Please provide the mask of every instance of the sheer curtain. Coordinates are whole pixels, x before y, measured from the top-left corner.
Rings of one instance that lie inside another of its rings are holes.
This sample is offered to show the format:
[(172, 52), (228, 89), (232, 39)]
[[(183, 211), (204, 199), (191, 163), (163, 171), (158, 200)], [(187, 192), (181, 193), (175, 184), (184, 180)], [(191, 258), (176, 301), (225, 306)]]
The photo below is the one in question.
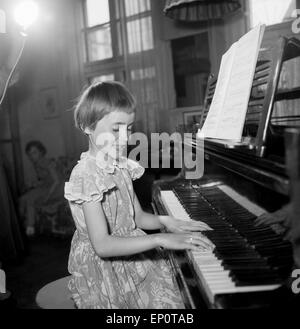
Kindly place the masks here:
[(143, 132), (148, 135), (152, 132), (156, 132), (158, 127), (158, 92), (157, 71), (155, 63), (155, 46), (153, 32), (151, 4), (151, 0), (125, 0), (122, 5), (124, 5), (123, 12), (125, 16), (123, 20), (123, 26), (124, 54), (126, 73), (126, 81), (130, 89), (136, 97), (138, 102), (138, 107), (136, 117), (136, 131)]

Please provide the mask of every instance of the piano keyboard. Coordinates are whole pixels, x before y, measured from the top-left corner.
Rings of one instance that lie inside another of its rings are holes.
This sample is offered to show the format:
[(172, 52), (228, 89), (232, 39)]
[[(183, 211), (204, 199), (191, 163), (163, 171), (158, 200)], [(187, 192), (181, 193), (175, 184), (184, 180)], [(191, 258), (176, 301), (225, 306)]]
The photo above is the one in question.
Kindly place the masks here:
[(171, 190), (161, 190), (161, 200), (169, 215), (188, 221), (199, 220), (210, 226), (213, 230), (201, 232), (214, 243), (215, 249), (211, 251), (187, 251), (188, 256), (203, 286), (210, 303), (214, 305), (215, 295), (275, 290), (280, 286), (283, 280), (281, 274), (290, 263), (292, 253), (290, 244), (284, 240), (268, 227), (255, 227), (253, 223), (254, 219), (265, 211), (226, 185), (220, 185), (206, 188), (200, 187), (188, 190), (184, 188), (176, 187)]

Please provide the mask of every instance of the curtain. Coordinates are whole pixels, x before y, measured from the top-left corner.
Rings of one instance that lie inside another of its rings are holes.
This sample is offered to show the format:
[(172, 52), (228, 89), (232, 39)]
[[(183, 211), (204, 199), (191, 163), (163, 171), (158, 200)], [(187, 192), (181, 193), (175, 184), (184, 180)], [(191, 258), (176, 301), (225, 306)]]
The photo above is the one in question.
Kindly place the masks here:
[(126, 72), (126, 80), (129, 87), (137, 99), (138, 103), (136, 118), (136, 125), (135, 130), (144, 133), (148, 135), (152, 132), (156, 132), (158, 128), (158, 94), (157, 71), (155, 63), (155, 46), (153, 34), (153, 28), (151, 12), (151, 4), (150, 0), (125, 0), (123, 3), (124, 7), (123, 11), (125, 15), (123, 22), (124, 44), (124, 53)]

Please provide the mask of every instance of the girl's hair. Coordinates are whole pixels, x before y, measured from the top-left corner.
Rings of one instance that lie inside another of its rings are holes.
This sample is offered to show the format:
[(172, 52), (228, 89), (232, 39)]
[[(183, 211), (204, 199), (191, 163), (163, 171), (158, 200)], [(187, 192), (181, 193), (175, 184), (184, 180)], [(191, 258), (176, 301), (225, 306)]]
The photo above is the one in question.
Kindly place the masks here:
[(136, 100), (126, 87), (121, 83), (115, 81), (101, 82), (92, 85), (84, 91), (80, 98), (78, 103), (75, 108), (74, 114), (75, 126), (83, 131), (87, 128), (94, 130), (98, 121), (108, 114), (115, 111), (120, 111), (128, 113), (134, 113), (136, 106)]
[(34, 147), (39, 150), (40, 153), (44, 156), (47, 152), (47, 151), (44, 145), (39, 141), (31, 141), (27, 143), (25, 148), (25, 152), (28, 154), (31, 149), (32, 148)]

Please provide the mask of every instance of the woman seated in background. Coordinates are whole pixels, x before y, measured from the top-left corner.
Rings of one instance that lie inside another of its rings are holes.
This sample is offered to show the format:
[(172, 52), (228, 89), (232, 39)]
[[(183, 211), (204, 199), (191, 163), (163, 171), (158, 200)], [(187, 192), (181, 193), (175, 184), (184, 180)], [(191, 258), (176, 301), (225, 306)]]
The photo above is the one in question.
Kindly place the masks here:
[(38, 209), (48, 205), (53, 204), (63, 199), (64, 179), (63, 174), (58, 171), (55, 161), (50, 159), (45, 156), (47, 151), (44, 145), (38, 141), (32, 141), (27, 143), (25, 151), (27, 155), (32, 163), (36, 173), (37, 178), (37, 182), (34, 184), (21, 196), (19, 206), (20, 214), (25, 217), (25, 228), (27, 236), (32, 236), (35, 234), (36, 212)]

